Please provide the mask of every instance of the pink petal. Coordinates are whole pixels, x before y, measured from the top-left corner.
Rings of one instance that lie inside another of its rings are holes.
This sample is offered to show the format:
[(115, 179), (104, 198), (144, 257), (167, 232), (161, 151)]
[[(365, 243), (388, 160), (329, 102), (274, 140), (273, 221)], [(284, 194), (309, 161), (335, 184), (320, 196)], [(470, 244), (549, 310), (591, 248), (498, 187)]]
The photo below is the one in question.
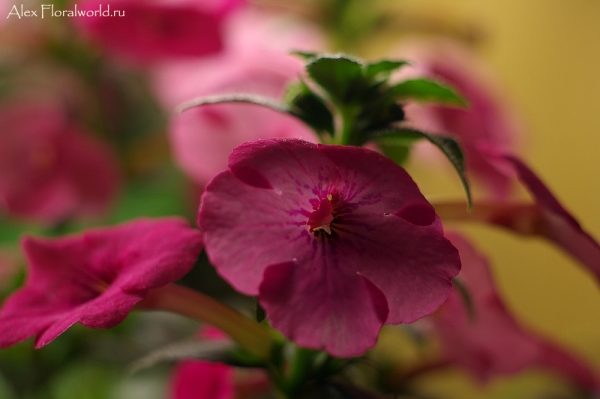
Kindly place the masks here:
[(299, 345), (324, 350), (335, 356), (346, 357), (358, 356), (376, 343), (379, 330), (387, 318), (387, 303), (384, 295), (375, 285), (362, 276), (349, 270), (344, 270), (344, 265), (337, 264), (335, 256), (324, 253), (309, 264), (300, 264), (293, 262), (272, 265), (265, 271), (263, 281), (260, 287), (260, 303), (267, 311), (267, 315), (273, 326)]
[[(118, 16), (108, 17), (97, 15), (77, 19), (78, 25), (84, 32), (111, 52), (127, 59), (139, 62), (154, 61), (172, 57), (180, 57), (203, 56), (215, 53), (222, 49), (221, 26), (225, 7), (216, 8), (206, 7), (206, 2), (170, 2), (127, 0), (100, 1), (96, 0), (83, 0), (78, 3), (78, 9), (85, 12), (103, 10), (113, 13), (119, 11)], [(225, 4), (226, 8), (233, 9)]]
[(223, 364), (218, 364), (201, 361), (190, 360), (179, 363), (176, 367), (171, 382), (170, 395), (170, 399), (234, 399), (235, 397), (233, 378), (233, 368)]
[(199, 232), (189, 227), (185, 221), (177, 218), (155, 219), (142, 219), (111, 228), (91, 230), (83, 234), (54, 239), (26, 238), (22, 243), (29, 262), (30, 271), (25, 285), (6, 300), (0, 312), (0, 324), (11, 328), (0, 328), (0, 347), (8, 346), (37, 334), (36, 346), (40, 347), (51, 341), (76, 322), (95, 328), (110, 328), (123, 321), (135, 304), (144, 298), (149, 289), (166, 285), (182, 277), (192, 268), (202, 247), (202, 240)]
[(537, 367), (556, 373), (582, 388), (593, 389), (598, 388), (598, 379), (596, 374), (587, 363), (561, 347), (521, 326), (514, 318), (504, 304), (496, 291), (486, 259), (474, 249), (468, 241), (458, 234), (453, 233), (446, 235), (459, 250), (463, 266), (459, 277), (469, 291), (474, 307), (474, 319), (469, 319), (464, 303), (457, 292), (453, 293), (448, 300), (435, 315), (433, 319), (446, 355), (453, 363), (465, 368), (483, 382), (495, 376), (516, 373), (528, 368)]
[[(309, 240), (308, 230), (304, 227), (311, 209), (310, 199), (319, 193), (326, 197), (325, 192), (339, 175), (334, 165), (317, 151), (315, 146), (298, 140), (281, 141), (265, 140), (240, 146), (229, 156), (233, 171), (224, 171), (210, 182), (203, 197), (198, 216), (198, 224), (201, 230), (212, 232), (205, 235), (207, 252), (213, 264), (219, 265), (218, 270), (235, 288), (249, 295), (257, 295), (264, 270), (270, 265), (290, 261), (294, 257), (291, 253), (302, 254)], [(317, 176), (321, 173), (325, 181), (313, 181), (312, 173)], [(257, 157), (253, 151), (257, 146), (265, 149)], [(229, 249), (234, 241), (238, 248), (235, 252)], [(282, 244), (288, 247), (289, 251), (279, 251)], [(236, 178), (235, 174), (243, 176), (245, 184)], [(264, 189), (265, 180), (272, 189)]]
[(537, 233), (545, 236), (557, 244), (570, 254), (581, 262), (600, 280), (600, 245), (595, 239), (582, 229), (578, 221), (569, 213), (541, 180), (523, 161), (512, 155), (505, 155), (504, 159), (513, 166), (519, 179), (531, 193), (541, 212), (540, 217), (541, 218)]

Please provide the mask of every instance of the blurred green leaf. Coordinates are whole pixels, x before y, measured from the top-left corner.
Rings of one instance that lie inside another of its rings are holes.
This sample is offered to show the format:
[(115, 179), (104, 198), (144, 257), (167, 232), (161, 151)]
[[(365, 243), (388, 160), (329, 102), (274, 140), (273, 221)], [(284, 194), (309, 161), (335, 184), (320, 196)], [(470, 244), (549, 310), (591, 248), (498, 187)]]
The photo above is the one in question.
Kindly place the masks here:
[(468, 315), (470, 321), (473, 322), (476, 316), (475, 311), (473, 300), (469, 290), (463, 282), (459, 278), (455, 277), (452, 281), (454, 286), (459, 293), (464, 305)]
[(290, 105), (292, 115), (296, 116), (311, 127), (320, 135), (325, 132), (332, 137), (334, 133), (334, 117), (322, 98), (312, 91), (303, 81), (293, 85), (289, 89), (286, 102)]
[(410, 64), (406, 61), (394, 60), (384, 60), (368, 64), (365, 67), (365, 77), (368, 79), (374, 79), (380, 77), (387, 78), (391, 73), (400, 68), (404, 66)]
[(0, 374), (0, 398), (7, 399), (16, 399), (17, 397), (16, 395), (2, 374)]
[(134, 179), (128, 183), (118, 202), (110, 219), (111, 223), (118, 223), (127, 221), (134, 218), (146, 216), (151, 217), (169, 216), (171, 215), (194, 216), (188, 214), (194, 211), (186, 201), (185, 194), (186, 179), (176, 168), (171, 166), (150, 175)]
[(467, 105), (466, 101), (452, 89), (439, 83), (425, 79), (414, 79), (403, 81), (391, 87), (390, 92), (395, 98), (412, 99), (420, 101), (431, 102), (438, 102), (463, 106)]
[(195, 339), (189, 339), (179, 342), (173, 343), (158, 349), (141, 358), (132, 363), (129, 369), (131, 374), (162, 362), (173, 362), (187, 359), (204, 360), (231, 364), (234, 363), (234, 358), (230, 353), (234, 346), (233, 342), (227, 341), (202, 341)]
[(192, 108), (206, 105), (226, 103), (244, 103), (258, 105), (266, 107), (278, 112), (290, 114), (290, 110), (283, 104), (270, 98), (251, 94), (227, 94), (225, 95), (218, 95), (201, 97), (185, 102), (176, 108), (175, 112), (180, 113)]
[(468, 209), (471, 209), (472, 201), (470, 187), (465, 174), (464, 160), (464, 156), (459, 144), (455, 139), (451, 137), (426, 133), (415, 129), (405, 128), (389, 128), (375, 132), (370, 135), (370, 139), (376, 143), (380, 142), (391, 144), (394, 140), (398, 140), (399, 145), (422, 138), (426, 139), (439, 148), (449, 160), (457, 172), (464, 188), (467, 199)]
[(306, 61), (308, 61), (319, 56), (319, 54), (314, 52), (308, 52), (296, 50), (292, 50), (294, 51), (291, 51), (291, 54), (299, 57)]
[(348, 102), (353, 96), (351, 95), (361, 88), (357, 87), (363, 80), (363, 73), (362, 64), (359, 62), (341, 55), (334, 56), (321, 56), (309, 62), (306, 68), (311, 79), (329, 93), (333, 99), (342, 102)]
[(111, 397), (111, 392), (114, 388), (118, 379), (119, 374), (118, 372), (100, 364), (88, 361), (80, 361), (82, 362), (72, 364), (67, 368), (62, 369), (60, 374), (57, 375), (50, 385), (50, 389), (53, 399), (77, 398), (78, 399), (107, 399)]

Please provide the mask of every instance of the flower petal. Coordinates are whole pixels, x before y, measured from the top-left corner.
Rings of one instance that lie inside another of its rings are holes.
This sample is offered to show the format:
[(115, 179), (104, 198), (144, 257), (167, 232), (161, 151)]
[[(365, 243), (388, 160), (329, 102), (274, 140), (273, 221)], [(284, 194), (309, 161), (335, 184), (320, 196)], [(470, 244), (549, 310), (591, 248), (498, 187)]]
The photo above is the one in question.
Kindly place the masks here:
[(335, 264), (335, 258), (324, 255), (310, 264), (301, 264), (290, 262), (272, 265), (266, 269), (260, 289), (260, 301), (274, 327), (301, 346), (322, 349), (335, 356), (348, 357), (360, 355), (375, 344), (379, 330), (387, 318), (387, 304), (383, 293), (373, 284), (361, 275), (342, 269), (343, 265)]
[(202, 247), (201, 235), (183, 220), (176, 218), (155, 219), (142, 219), (114, 227), (92, 230), (84, 234), (54, 239), (26, 238), (23, 242), (24, 250), (29, 260), (30, 271), (25, 286), (8, 298), (0, 311), (0, 324), (11, 328), (0, 328), (0, 347), (5, 347), (37, 334), (36, 346), (40, 347), (48, 343), (76, 322), (95, 328), (110, 328), (123, 321), (135, 304), (144, 298), (149, 289), (166, 285), (182, 277), (192, 268)]
[(446, 235), (458, 249), (463, 263), (463, 268), (459, 277), (469, 291), (474, 307), (474, 318), (470, 318), (464, 305), (457, 292), (453, 293), (448, 300), (433, 317), (435, 328), (441, 340), (444, 352), (450, 361), (466, 369), (483, 382), (495, 376), (517, 373), (527, 368), (537, 367), (556, 373), (582, 388), (589, 389), (597, 389), (599, 380), (595, 371), (584, 361), (560, 346), (520, 325), (504, 304), (495, 287), (487, 260), (461, 235), (453, 233)]

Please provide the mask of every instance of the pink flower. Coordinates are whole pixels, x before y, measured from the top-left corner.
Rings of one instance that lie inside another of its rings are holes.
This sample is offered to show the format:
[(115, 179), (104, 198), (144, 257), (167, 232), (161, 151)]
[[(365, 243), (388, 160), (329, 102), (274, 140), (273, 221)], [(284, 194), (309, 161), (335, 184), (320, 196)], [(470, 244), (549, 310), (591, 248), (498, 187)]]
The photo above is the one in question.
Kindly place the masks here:
[(579, 222), (562, 205), (550, 190), (541, 180), (523, 161), (512, 155), (504, 154), (493, 161), (501, 164), (515, 176), (533, 196), (534, 203), (525, 203), (504, 201), (500, 202), (483, 202), (475, 203), (472, 212), (465, 213), (465, 205), (461, 203), (441, 203), (435, 205), (436, 210), (444, 220), (459, 220), (483, 222), (499, 226), (520, 234), (540, 236), (549, 240), (579, 261), (593, 274), (596, 280), (600, 282), (600, 244), (582, 228)]
[[(289, 54), (292, 49), (307, 49), (307, 43), (316, 41), (305, 27), (291, 30), (290, 25), (254, 12), (246, 11), (233, 16), (227, 25), (226, 36), (226, 46), (222, 54), (192, 62), (170, 64), (157, 71), (155, 82), (158, 94), (169, 111), (184, 102), (198, 97), (221, 94), (249, 93), (277, 99), (282, 96), (288, 83), (296, 79), (303, 69), (303, 64), (300, 59)], [(243, 104), (219, 104), (188, 110), (172, 119), (169, 136), (175, 159), (183, 170), (196, 182), (203, 185), (227, 166), (227, 156), (237, 146), (245, 142), (274, 137), (302, 138), (312, 142), (318, 139), (310, 129), (296, 119), (259, 106)]]
[(53, 103), (16, 101), (12, 103), (5, 103), (0, 106), (0, 125), (3, 129), (0, 135), (0, 210), (14, 216), (36, 220), (46, 224), (53, 224), (74, 216), (87, 216), (104, 213), (116, 193), (119, 183), (119, 178), (115, 160), (106, 147), (101, 143), (82, 132), (80, 128), (68, 121), (64, 112)]
[(187, 360), (178, 364), (175, 369), (171, 384), (171, 399), (235, 399), (233, 376), (234, 369), (224, 364), (212, 363), (204, 361)]
[(468, 290), (472, 301), (474, 313), (472, 320), (469, 316), (464, 302), (456, 290), (450, 296), (447, 301), (433, 317), (435, 328), (442, 343), (442, 348), (449, 361), (466, 369), (483, 382), (495, 376), (516, 373), (528, 368), (537, 367), (559, 374), (580, 387), (590, 390), (599, 388), (597, 375), (585, 362), (547, 339), (522, 327), (513, 317), (497, 293), (486, 259), (471, 246), (468, 241), (458, 234), (446, 234), (452, 243), (458, 248), (462, 262), (462, 269), (459, 278)]
[(166, 285), (182, 277), (192, 268), (202, 247), (201, 235), (198, 231), (189, 227), (185, 221), (175, 218), (155, 219), (142, 219), (114, 227), (88, 231), (84, 234), (55, 239), (24, 238), (23, 247), (29, 261), (29, 274), (25, 285), (8, 299), (0, 311), (0, 347), (8, 347), (36, 334), (36, 349), (46, 345), (76, 322), (92, 328), (110, 328), (122, 322), (134, 305), (145, 297), (148, 290)]
[[(222, 49), (222, 25), (226, 15), (244, 0), (200, 0), (162, 1), (134, 0), (82, 0), (77, 4), (79, 11), (86, 12), (86, 16), (77, 19), (78, 26), (96, 41), (100, 43), (109, 51), (126, 59), (143, 62), (153, 61), (175, 57), (196, 57), (216, 53)], [(95, 14), (89, 17), (90, 12)]]
[(198, 215), (198, 223), (203, 231), (208, 255), (220, 274), (238, 290), (249, 295), (257, 295), (273, 326), (301, 346), (324, 349), (336, 356), (352, 356), (360, 354), (375, 344), (381, 324), (410, 323), (434, 311), (447, 297), (453, 276), (460, 270), (460, 261), (455, 250), (443, 236), (440, 220), (407, 173), (390, 160), (375, 152), (363, 148), (317, 145), (294, 139), (270, 139), (242, 145), (234, 150), (229, 159), (229, 169), (216, 176), (207, 186)]
[[(170, 399), (229, 399), (251, 397), (269, 390), (270, 384), (264, 370), (256, 369), (243, 370), (219, 363), (197, 360), (186, 360), (177, 364), (171, 378), (170, 389)], [(220, 330), (210, 326), (206, 326), (200, 331), (199, 338), (211, 341), (220, 341), (227, 340), (227, 335)]]
[(510, 193), (511, 179), (501, 165), (493, 161), (499, 153), (514, 150), (523, 130), (513, 112), (503, 100), (494, 84), (495, 79), (482, 63), (470, 52), (453, 41), (445, 40), (434, 42), (418, 42), (400, 51), (404, 58), (408, 58), (415, 67), (411, 74), (432, 78), (455, 88), (468, 102), (468, 108), (461, 108), (433, 105), (408, 104), (405, 108), (407, 121), (412, 125), (423, 130), (452, 136), (458, 139), (465, 156), (467, 173), (482, 183), (498, 197), (505, 197)]
[[(584, 230), (579, 223), (562, 205), (549, 189), (523, 161), (511, 155), (505, 155), (504, 159), (513, 167), (519, 180), (530, 192), (536, 203), (535, 211), (529, 213), (530, 218), (535, 215), (536, 223), (532, 225), (534, 233), (545, 236), (581, 262), (600, 282), (600, 246), (597, 241)], [(506, 226), (512, 225), (516, 228), (518, 224), (514, 218), (498, 218), (499, 224), (511, 220)]]

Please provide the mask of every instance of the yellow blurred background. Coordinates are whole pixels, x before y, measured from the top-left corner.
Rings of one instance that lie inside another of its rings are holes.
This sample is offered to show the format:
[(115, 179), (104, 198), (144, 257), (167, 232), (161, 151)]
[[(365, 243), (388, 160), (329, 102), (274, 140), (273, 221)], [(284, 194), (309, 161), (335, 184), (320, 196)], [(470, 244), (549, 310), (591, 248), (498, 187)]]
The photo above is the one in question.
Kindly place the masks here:
[[(495, 72), (505, 92), (512, 100), (528, 129), (521, 154), (589, 233), (600, 238), (600, 159), (598, 155), (600, 140), (600, 0), (512, 0), (500, 1), (478, 0), (405, 0), (387, 2), (406, 13), (442, 23), (461, 32), (476, 32), (476, 51)], [(538, 239), (524, 239), (499, 230), (477, 226), (464, 227), (490, 257), (498, 283), (509, 306), (525, 324), (559, 341), (583, 354), (600, 369), (600, 287), (579, 264), (546, 242)], [(439, 187), (426, 185), (424, 192), (439, 194)], [(461, 193), (458, 182), (451, 189), (458, 197)]]

